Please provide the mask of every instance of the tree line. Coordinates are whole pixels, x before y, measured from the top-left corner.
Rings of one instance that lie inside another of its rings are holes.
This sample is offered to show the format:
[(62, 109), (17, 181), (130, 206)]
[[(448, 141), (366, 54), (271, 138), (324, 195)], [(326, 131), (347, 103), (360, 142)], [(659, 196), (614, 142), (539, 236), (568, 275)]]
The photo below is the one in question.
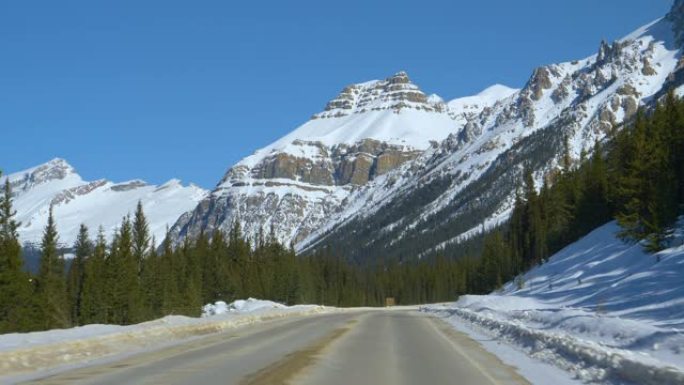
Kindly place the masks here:
[(101, 228), (92, 240), (90, 229), (82, 224), (73, 248), (74, 257), (67, 268), (58, 247), (59, 237), (51, 209), (40, 247), (40, 265), (37, 275), (24, 271), (10, 184), (7, 179), (0, 200), (0, 333), (52, 329), (93, 323), (132, 324), (172, 314), (199, 316), (203, 304), (252, 297), (274, 300), (286, 304), (311, 303), (335, 306), (383, 306), (387, 297), (393, 297), (398, 304), (412, 304), (455, 300), (460, 294), (486, 293), (496, 289), (604, 223), (616, 219), (622, 230), (620, 235), (628, 242), (641, 242), (648, 251), (657, 251), (667, 246), (668, 235), (684, 204), (684, 103), (670, 93), (664, 102), (648, 113), (640, 109), (631, 125), (620, 130), (614, 128), (603, 143), (596, 143), (590, 156), (583, 154), (579, 162), (573, 162), (567, 149), (558, 169), (545, 175), (539, 189), (531, 170), (525, 170), (509, 222), (483, 236), (481, 250), (456, 259), (438, 256), (420, 259), (416, 262), (372, 261), (362, 264), (350, 262), (342, 252), (324, 249), (309, 255), (296, 255), (295, 251), (278, 243), (272, 234), (261, 234), (254, 240), (247, 239), (236, 222), (227, 233), (216, 231), (174, 246), (166, 236), (159, 248), (151, 237), (147, 220), (140, 203), (132, 218), (126, 216), (109, 242)]
[(278, 243), (272, 234), (260, 234), (254, 241), (245, 238), (237, 221), (226, 234), (217, 230), (209, 236), (202, 234), (175, 247), (167, 236), (158, 248), (149, 233), (149, 226), (140, 202), (132, 217), (125, 216), (109, 242), (101, 227), (93, 239), (90, 230), (82, 224), (72, 249), (73, 255), (68, 264), (60, 251), (57, 227), (51, 207), (41, 241), (39, 268), (35, 275), (24, 270), (14, 211), (10, 183), (6, 181), (0, 204), (0, 333), (45, 330), (97, 323), (128, 325), (169, 315), (200, 316), (202, 305), (220, 300), (228, 302), (241, 298), (254, 297), (272, 300), (290, 305), (303, 303), (345, 307), (356, 306), (383, 306), (387, 297), (394, 297), (399, 304), (421, 303), (452, 300), (466, 291), (461, 274), (469, 260), (457, 261), (441, 258), (417, 264), (379, 263), (364, 265), (354, 264), (342, 256), (323, 251), (310, 255), (296, 255), (295, 251)]

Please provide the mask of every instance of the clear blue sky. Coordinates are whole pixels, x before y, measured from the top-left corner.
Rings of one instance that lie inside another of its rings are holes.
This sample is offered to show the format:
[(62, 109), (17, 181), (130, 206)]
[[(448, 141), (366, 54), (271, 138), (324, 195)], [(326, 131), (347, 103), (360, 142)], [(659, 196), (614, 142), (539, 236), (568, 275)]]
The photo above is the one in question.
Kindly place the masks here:
[(157, 184), (174, 177), (212, 188), (230, 165), (302, 124), (348, 83), (386, 77), (402, 69), (427, 93), (437, 93), (447, 99), (472, 94), (496, 82), (516, 87), (523, 86), (534, 67), (544, 64), (582, 58), (596, 52), (600, 39), (614, 40), (667, 13), (672, 0), (577, 0), (289, 1), (37, 1), (3, 1), (0, 5), (0, 169), (12, 172), (58, 157), (66, 158), (86, 179), (107, 178), (116, 181), (140, 178)]

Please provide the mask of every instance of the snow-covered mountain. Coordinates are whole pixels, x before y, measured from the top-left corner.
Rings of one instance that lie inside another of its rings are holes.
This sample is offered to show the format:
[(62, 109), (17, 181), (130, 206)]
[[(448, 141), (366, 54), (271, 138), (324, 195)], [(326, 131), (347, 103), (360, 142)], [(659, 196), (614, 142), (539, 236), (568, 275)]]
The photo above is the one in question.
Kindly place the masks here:
[(32, 244), (39, 244), (46, 223), (50, 205), (53, 206), (55, 219), (60, 237), (60, 244), (66, 247), (73, 245), (81, 223), (87, 224), (91, 231), (91, 236), (95, 236), (98, 227), (102, 226), (107, 236), (111, 237), (125, 215), (133, 213), (138, 202), (142, 202), (143, 208), (148, 218), (151, 233), (159, 242), (165, 237), (166, 227), (171, 225), (185, 212), (191, 210), (206, 196), (208, 192), (194, 185), (184, 186), (176, 179), (159, 186), (150, 185), (139, 179), (121, 183), (114, 183), (103, 179), (90, 182), (83, 180), (76, 172), (74, 168), (62, 159), (54, 159), (44, 164), (0, 178), (2, 184), (8, 177), (12, 187), (14, 198), (14, 207), (17, 212), (16, 219), (22, 223), (18, 230), (21, 242)]
[(427, 96), (402, 72), (382, 81), (373, 81), (348, 86), (320, 112), (290, 134), (232, 166), (214, 190), (193, 212), (183, 215), (171, 231), (176, 240), (197, 235), (201, 230), (226, 229), (237, 219), (249, 236), (272, 232), (283, 242), (294, 242), (299, 250), (327, 246), (345, 250), (351, 257), (364, 258), (383, 255), (412, 257), (448, 247), (504, 220), (508, 216), (524, 163), (533, 167), (538, 184), (556, 171), (566, 140), (575, 161), (613, 128), (630, 119), (641, 105), (652, 103), (670, 88), (680, 90), (683, 77), (680, 44), (684, 23), (684, 0), (677, 0), (670, 14), (613, 43), (601, 42), (597, 53), (579, 60), (536, 68), (526, 85), (519, 91), (498, 84), (477, 95), (446, 102), (436, 95)]
[(411, 81), (406, 73), (400, 72), (384, 80), (349, 85), (319, 113), (291, 133), (239, 162), (228, 171), (212, 193), (191, 213), (184, 215), (171, 231), (177, 239), (196, 236), (202, 230), (209, 232), (215, 229), (227, 230), (237, 219), (248, 236), (255, 237), (261, 232), (268, 233), (272, 231), (282, 243), (299, 242), (325, 225), (355, 203), (353, 198), (356, 191), (418, 157), (431, 146), (435, 146), (454, 132), (472, 115), (476, 114), (495, 103), (497, 97), (503, 97), (516, 91), (502, 86), (495, 87), (477, 96), (455, 101), (453, 108), (436, 95), (427, 96)]
[(641, 105), (650, 105), (672, 87), (681, 95), (683, 76), (679, 32), (684, 29), (684, 1), (678, 0), (668, 16), (647, 25), (611, 44), (601, 42), (597, 53), (579, 60), (536, 68), (525, 87), (469, 116), (461, 127), (439, 144), (358, 192), (353, 209), (347, 209), (299, 244), (300, 248), (327, 246), (344, 249), (357, 258), (376, 255), (415, 256), (446, 249), (508, 218), (524, 164), (529, 164), (534, 170), (538, 185), (556, 172), (567, 139), (571, 156), (577, 161), (582, 153), (590, 151), (596, 141), (602, 140), (613, 128), (630, 119)]

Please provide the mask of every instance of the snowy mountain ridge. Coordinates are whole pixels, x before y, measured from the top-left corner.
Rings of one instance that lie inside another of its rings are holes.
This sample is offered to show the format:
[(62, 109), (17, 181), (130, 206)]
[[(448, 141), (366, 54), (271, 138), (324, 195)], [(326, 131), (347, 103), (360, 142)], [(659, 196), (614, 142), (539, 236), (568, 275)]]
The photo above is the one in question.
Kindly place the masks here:
[(148, 218), (151, 233), (159, 243), (165, 236), (167, 226), (171, 226), (183, 212), (193, 209), (198, 202), (206, 196), (206, 191), (194, 185), (183, 186), (179, 180), (173, 179), (160, 186), (150, 185), (140, 179), (117, 183), (102, 179), (90, 182), (83, 180), (69, 163), (63, 159), (56, 158), (38, 166), (4, 176), (0, 180), (3, 185), (8, 178), (15, 198), (13, 204), (17, 214), (16, 218), (21, 224), (18, 230), (21, 242), (36, 245), (40, 242), (50, 207), (52, 204), (61, 245), (67, 248), (74, 244), (80, 223), (86, 224), (94, 237), (99, 226), (103, 227), (105, 234), (109, 240), (125, 215), (132, 214), (138, 202), (142, 202), (143, 208)]
[(479, 95), (455, 103), (453, 108), (436, 95), (427, 96), (409, 78), (405, 72), (400, 72), (384, 80), (376, 80), (347, 86), (325, 106), (324, 110), (283, 138), (245, 158), (229, 169), (210, 196), (200, 203), (194, 212), (183, 215), (171, 231), (176, 240), (196, 236), (200, 231), (226, 230), (238, 219), (247, 236), (253, 239), (259, 234), (273, 231), (281, 242), (287, 243), (300, 241), (323, 226), (343, 210), (351, 206), (358, 190), (409, 162), (456, 131), (469, 116), (496, 103), (496, 98), (506, 96), (516, 91), (503, 86), (493, 88)]
[[(357, 204), (353, 210), (346, 210), (299, 244), (300, 250), (322, 246), (337, 247), (350, 244), (361, 244), (352, 253), (357, 257), (382, 253), (412, 255), (420, 255), (441, 250), (501, 223), (508, 217), (524, 164), (532, 165), (538, 187), (556, 172), (566, 139), (573, 159), (577, 162), (582, 153), (590, 151), (596, 141), (602, 140), (613, 128), (630, 119), (641, 105), (651, 104), (669, 89), (682, 93), (681, 51), (674, 35), (680, 24), (677, 17), (684, 9), (675, 5), (670, 15), (640, 28), (626, 37), (611, 44), (601, 42), (597, 53), (581, 60), (549, 65), (535, 69), (524, 88), (467, 117), (462, 127), (436, 146), (430, 148), (386, 177), (358, 192)], [(427, 232), (434, 238), (430, 246), (421, 241)]]
[[(428, 96), (402, 71), (384, 80), (376, 80), (347, 86), (310, 120), (287, 135), (231, 167), (214, 190), (193, 212), (185, 213), (171, 230), (175, 241), (216, 230), (226, 230), (237, 220), (248, 237), (272, 233), (283, 243), (293, 243), (301, 251), (326, 246), (337, 248), (355, 245), (351, 253), (354, 258), (379, 254), (422, 255), (449, 247), (507, 219), (523, 165), (532, 163), (538, 185), (556, 172), (566, 139), (575, 162), (615, 127), (630, 119), (641, 105), (650, 103), (668, 88), (678, 89), (684, 79), (679, 78), (681, 52), (675, 34), (681, 23), (677, 16), (684, 12), (678, 0), (669, 16), (651, 23), (612, 44), (601, 42), (597, 53), (580, 60), (537, 67), (521, 90), (495, 85), (476, 95), (446, 102), (435, 94)], [(420, 242), (426, 232), (434, 235), (431, 246)]]

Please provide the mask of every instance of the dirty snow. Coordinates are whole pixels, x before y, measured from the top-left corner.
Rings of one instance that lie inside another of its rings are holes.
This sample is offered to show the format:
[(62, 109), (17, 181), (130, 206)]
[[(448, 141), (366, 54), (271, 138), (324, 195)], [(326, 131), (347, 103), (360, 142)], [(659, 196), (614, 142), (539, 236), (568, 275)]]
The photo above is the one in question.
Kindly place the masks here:
[(89, 325), (66, 329), (27, 333), (15, 333), (0, 335), (0, 383), (40, 373), (60, 371), (117, 358), (183, 342), (190, 339), (276, 318), (319, 313), (332, 310), (321, 306), (309, 305), (286, 306), (269, 301), (251, 299), (235, 301), (229, 305), (223, 303), (225, 312), (221, 313), (215, 309), (217, 304), (213, 304), (216, 314), (212, 315), (205, 314), (202, 318), (196, 318), (181, 316), (168, 316), (156, 320), (135, 325), (124, 326), (114, 325)]
[(246, 313), (266, 309), (284, 309), (288, 307), (276, 302), (265, 300), (261, 300), (253, 298), (249, 298), (246, 300), (242, 300), (242, 299), (234, 301), (229, 304), (223, 301), (218, 301), (212, 304), (205, 305), (202, 310), (202, 317), (204, 318), (229, 313)]

